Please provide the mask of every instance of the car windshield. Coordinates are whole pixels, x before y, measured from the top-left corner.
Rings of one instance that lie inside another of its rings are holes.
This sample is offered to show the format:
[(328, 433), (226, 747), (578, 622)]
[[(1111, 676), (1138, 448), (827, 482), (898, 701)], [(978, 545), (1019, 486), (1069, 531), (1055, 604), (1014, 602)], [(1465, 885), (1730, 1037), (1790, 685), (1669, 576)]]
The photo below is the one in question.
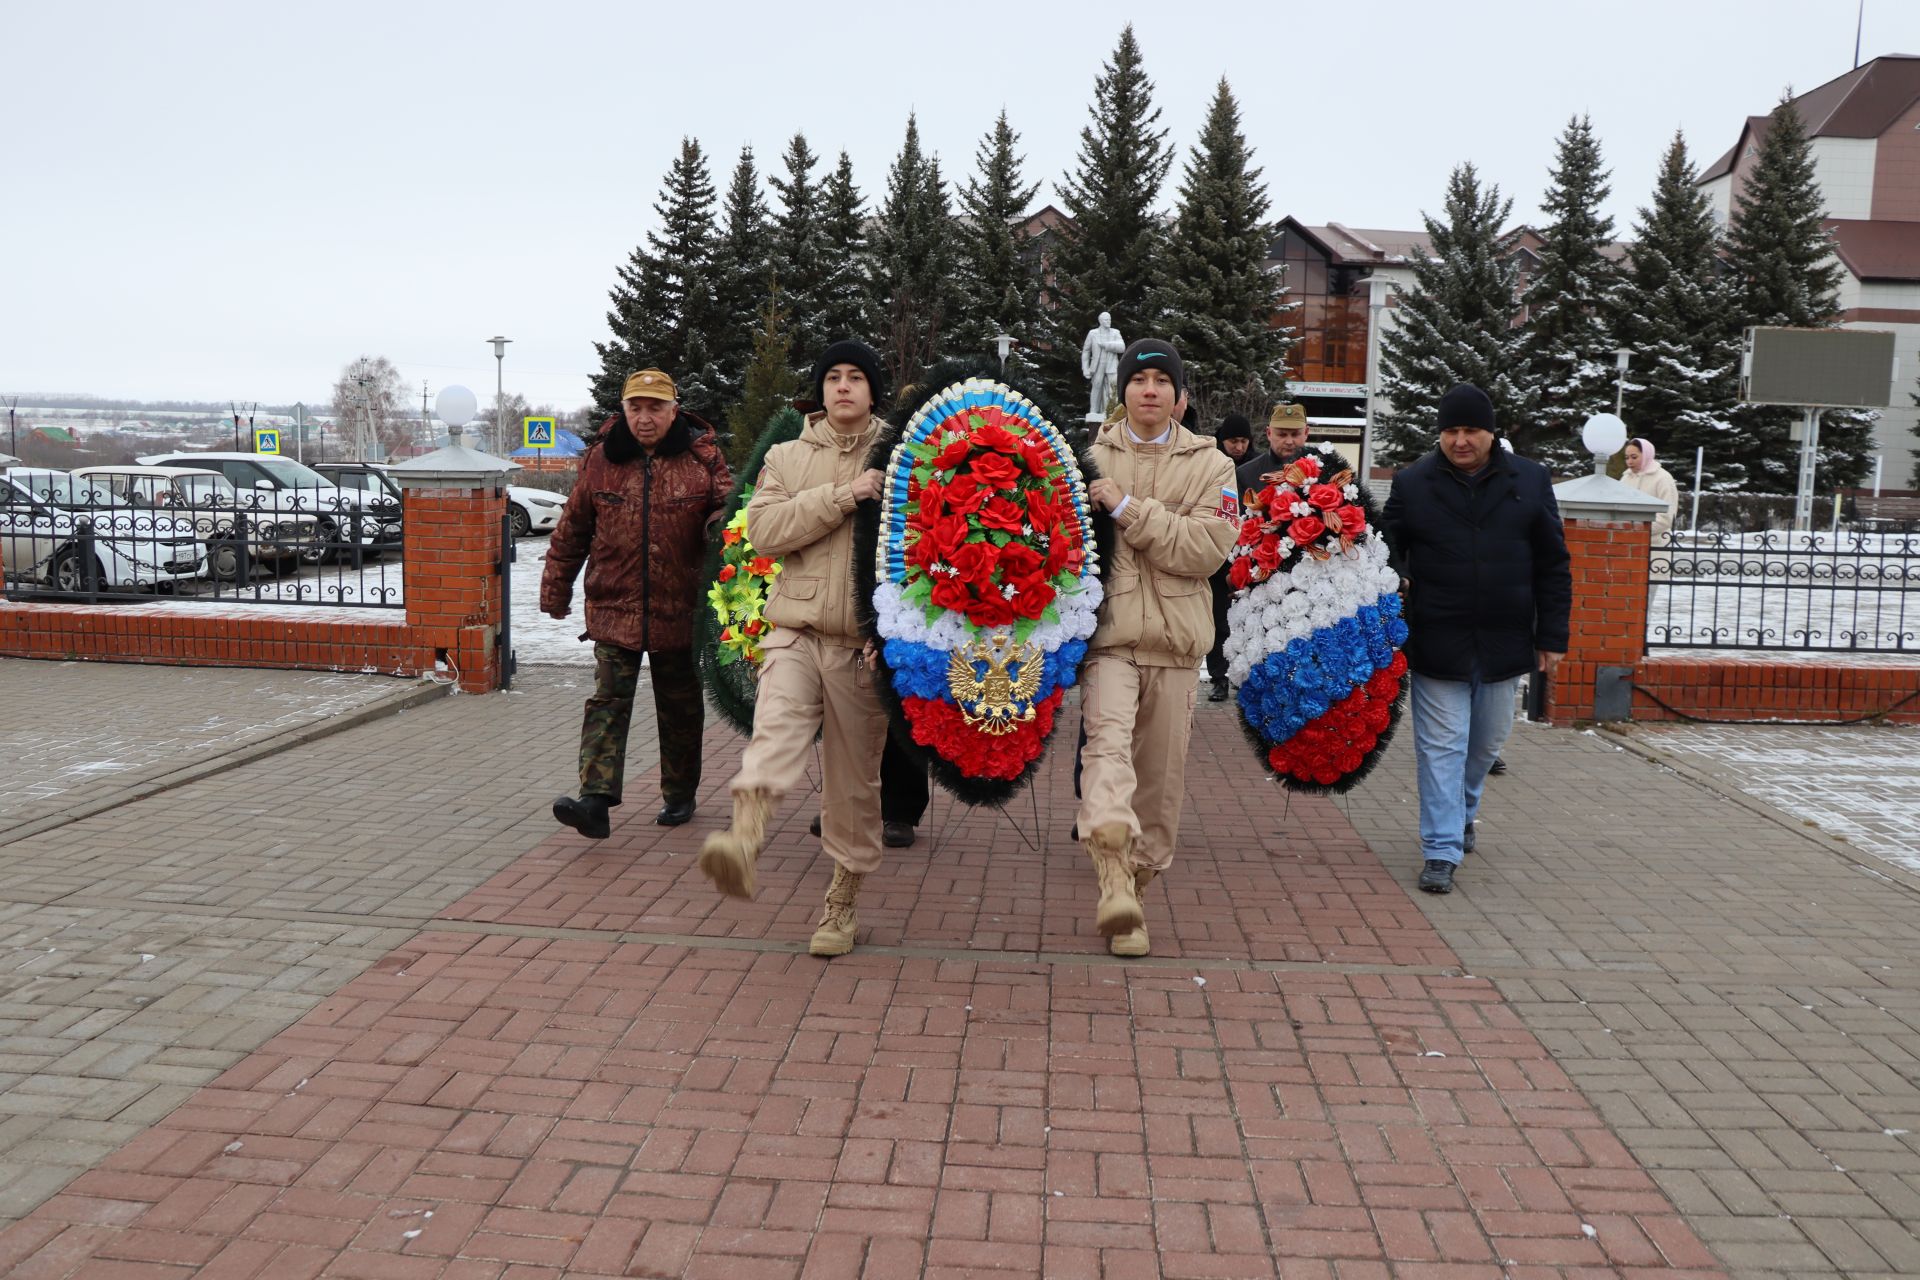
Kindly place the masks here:
[(177, 477), (177, 483), (189, 503), (195, 505), (236, 505), (236, 489), (225, 476), (216, 474)]
[(293, 460), (268, 456), (255, 456), (250, 460), (283, 487), (302, 488), (317, 488), (332, 487), (332, 482), (303, 464)]
[(59, 505), (116, 505), (116, 500), (107, 488), (59, 471), (25, 471), (17, 470), (12, 473), (13, 478), (35, 496)]

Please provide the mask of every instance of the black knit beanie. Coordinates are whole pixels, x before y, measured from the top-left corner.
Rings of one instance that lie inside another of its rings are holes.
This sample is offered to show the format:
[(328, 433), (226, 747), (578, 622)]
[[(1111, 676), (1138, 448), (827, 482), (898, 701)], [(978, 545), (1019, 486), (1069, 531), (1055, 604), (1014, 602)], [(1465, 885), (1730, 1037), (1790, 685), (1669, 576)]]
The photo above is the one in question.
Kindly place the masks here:
[(1487, 393), (1472, 384), (1459, 384), (1447, 391), (1440, 400), (1437, 411), (1437, 431), (1461, 427), (1484, 430), (1499, 435), (1493, 403)]
[(1230, 414), (1223, 419), (1216, 435), (1216, 439), (1223, 440), (1235, 438), (1251, 439), (1251, 429), (1249, 421), (1244, 415)]
[(1158, 338), (1142, 338), (1129, 345), (1121, 356), (1118, 374), (1122, 401), (1126, 385), (1136, 373), (1144, 369), (1160, 369), (1172, 380), (1177, 396), (1185, 391), (1184, 367), (1178, 352), (1169, 341)]
[(879, 354), (867, 344), (854, 339), (844, 339), (831, 344), (821, 355), (813, 368), (812, 385), (815, 404), (824, 406), (824, 381), (827, 374), (835, 365), (851, 364), (859, 368), (868, 380), (872, 393), (874, 411), (878, 412), (888, 398), (884, 369)]

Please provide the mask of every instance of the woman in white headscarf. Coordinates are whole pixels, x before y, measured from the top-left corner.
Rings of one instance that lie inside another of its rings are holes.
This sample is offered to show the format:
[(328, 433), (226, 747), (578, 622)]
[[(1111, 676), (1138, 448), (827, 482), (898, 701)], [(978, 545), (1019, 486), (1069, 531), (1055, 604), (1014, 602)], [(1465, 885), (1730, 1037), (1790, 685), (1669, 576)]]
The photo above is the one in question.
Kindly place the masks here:
[(1626, 467), (1621, 479), (1634, 489), (1665, 502), (1666, 508), (1653, 522), (1651, 533), (1652, 545), (1657, 548), (1662, 545), (1672, 527), (1678, 505), (1677, 485), (1670, 473), (1657, 463), (1654, 446), (1644, 438), (1634, 438), (1626, 446)]

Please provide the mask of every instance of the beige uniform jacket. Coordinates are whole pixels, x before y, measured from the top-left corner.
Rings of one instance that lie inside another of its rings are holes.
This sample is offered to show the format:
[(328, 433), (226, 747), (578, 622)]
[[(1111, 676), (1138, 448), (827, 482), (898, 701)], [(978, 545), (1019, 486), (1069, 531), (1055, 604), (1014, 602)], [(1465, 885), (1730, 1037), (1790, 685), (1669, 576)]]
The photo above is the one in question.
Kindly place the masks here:
[(807, 630), (830, 642), (856, 646), (862, 643), (852, 600), (853, 508), (852, 483), (866, 467), (868, 455), (883, 424), (875, 417), (858, 437), (842, 437), (827, 424), (824, 412), (809, 415), (799, 439), (773, 447), (765, 457), (747, 513), (747, 536), (758, 553), (781, 559), (782, 566), (771, 587), (763, 614), (775, 627), (764, 643), (769, 648), (791, 643), (794, 631)]
[(1222, 496), (1236, 487), (1232, 462), (1212, 441), (1175, 424), (1168, 444), (1141, 446), (1132, 442), (1125, 419), (1100, 428), (1090, 452), (1101, 476), (1112, 479), (1130, 499), (1115, 520), (1120, 536), (1105, 575), (1105, 595), (1090, 648), (1093, 653), (1125, 651), (1140, 665), (1192, 667), (1213, 646), (1214, 624), (1208, 577), (1223, 564), (1240, 531), (1235, 523), (1221, 515)]

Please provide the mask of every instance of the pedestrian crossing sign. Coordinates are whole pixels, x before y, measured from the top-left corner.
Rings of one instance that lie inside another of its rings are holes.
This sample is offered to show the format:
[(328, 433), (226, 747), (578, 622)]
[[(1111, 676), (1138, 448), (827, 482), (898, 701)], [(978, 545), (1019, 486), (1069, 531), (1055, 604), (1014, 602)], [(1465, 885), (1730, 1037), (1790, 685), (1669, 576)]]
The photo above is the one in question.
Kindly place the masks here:
[(528, 416), (523, 421), (524, 448), (549, 449), (555, 447), (555, 422), (553, 418)]
[(275, 428), (255, 428), (254, 433), (254, 452), (261, 454), (277, 455), (281, 453), (280, 440), (280, 431)]

